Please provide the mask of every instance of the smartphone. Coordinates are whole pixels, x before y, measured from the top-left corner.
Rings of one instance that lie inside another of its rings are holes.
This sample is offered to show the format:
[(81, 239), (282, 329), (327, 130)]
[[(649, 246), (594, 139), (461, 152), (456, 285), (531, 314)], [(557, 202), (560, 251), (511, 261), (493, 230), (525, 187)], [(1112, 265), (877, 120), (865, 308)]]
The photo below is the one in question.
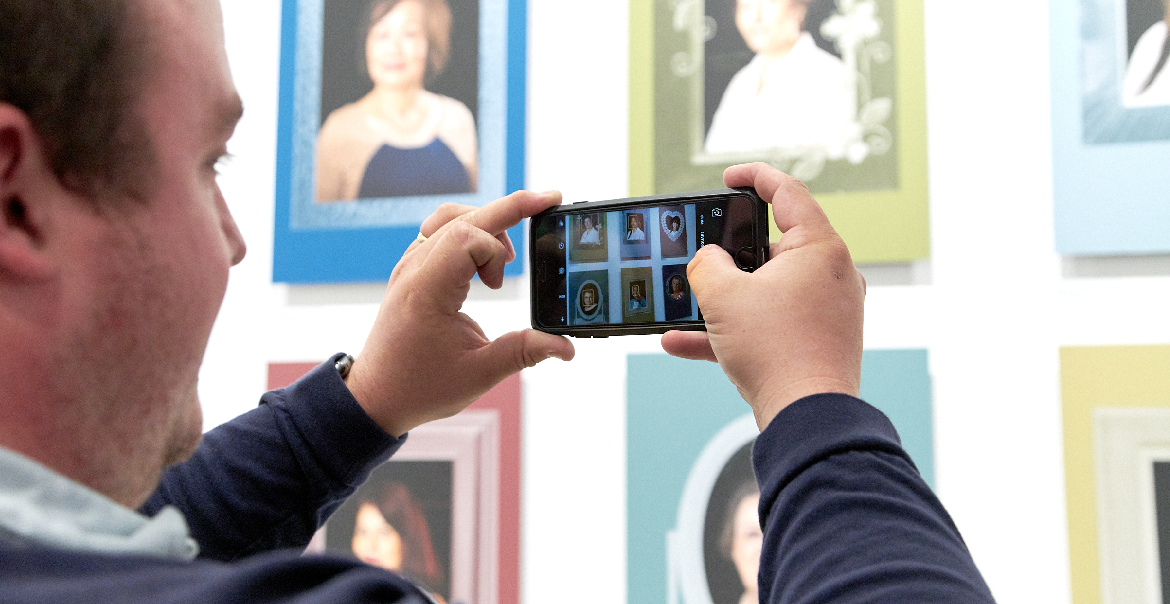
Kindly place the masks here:
[(703, 318), (687, 280), (686, 267), (699, 248), (712, 243), (724, 247), (742, 270), (752, 272), (768, 260), (768, 206), (751, 188), (712, 191), (570, 204), (553, 208), (533, 217), (530, 226), (532, 327), (553, 334), (583, 337), (660, 333), (677, 329), (705, 330)]

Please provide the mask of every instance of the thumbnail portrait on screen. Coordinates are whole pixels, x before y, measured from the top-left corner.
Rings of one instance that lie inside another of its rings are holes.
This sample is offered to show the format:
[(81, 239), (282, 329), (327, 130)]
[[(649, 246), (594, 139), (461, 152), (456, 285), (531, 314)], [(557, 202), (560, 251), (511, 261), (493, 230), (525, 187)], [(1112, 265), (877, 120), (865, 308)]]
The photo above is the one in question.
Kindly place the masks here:
[(607, 307), (608, 293), (608, 271), (599, 271), (569, 272), (569, 291), (572, 296), (570, 303), (570, 325), (595, 324), (608, 323), (608, 311)]
[[(458, 2), (455, 7), (466, 15), (454, 13), (446, 0), (338, 0), (326, 2), (322, 71), (322, 116), (326, 116), (318, 134), (316, 162), (316, 203), (328, 203), (351, 200), (476, 192), (478, 169), (478, 146), (475, 114), (478, 61), (476, 18), (477, 2)], [(433, 85), (441, 78), (462, 85), (444, 86), (450, 94), (442, 94)]]
[(686, 275), (687, 264), (665, 265), (662, 270), (663, 291), (665, 292), (664, 301), (665, 320), (670, 321), (696, 319), (695, 313), (692, 306), (692, 300)]

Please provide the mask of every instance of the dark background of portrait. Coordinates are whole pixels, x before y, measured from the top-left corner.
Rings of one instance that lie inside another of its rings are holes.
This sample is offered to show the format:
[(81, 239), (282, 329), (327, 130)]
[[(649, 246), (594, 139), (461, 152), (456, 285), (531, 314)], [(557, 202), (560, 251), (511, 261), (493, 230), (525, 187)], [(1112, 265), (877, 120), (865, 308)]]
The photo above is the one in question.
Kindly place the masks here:
[(1153, 463), (1155, 505), (1161, 581), (1163, 602), (1170, 602), (1170, 462), (1158, 461)]
[(751, 453), (752, 443), (748, 443), (732, 456), (724, 466), (712, 489), (705, 516), (703, 545), (707, 582), (714, 604), (736, 604), (745, 591), (735, 566), (722, 550), (720, 542), (726, 516), (729, 512), (730, 500), (738, 486), (746, 480), (754, 480), (754, 473), (751, 463)]
[[(443, 575), (440, 585), (426, 586), (450, 600), (451, 529), (453, 500), (453, 485), (452, 481), (453, 461), (395, 461), (391, 460), (381, 465), (372, 472), (369, 479), (357, 493), (362, 492), (372, 486), (389, 482), (401, 482), (407, 487), (426, 518), (436, 558)], [(326, 550), (353, 558), (352, 541), (357, 510), (360, 506), (359, 497), (355, 496), (346, 501), (328, 520), (326, 532)]]
[[(356, 101), (368, 93), (372, 88), (365, 61), (365, 44), (368, 30), (370, 10), (374, 2), (370, 0), (324, 0), (321, 95), (321, 110), (320, 119), (322, 124), (332, 111), (346, 104)], [(478, 123), (479, 0), (447, 0), (452, 12), (450, 53), (445, 67), (439, 75), (428, 74), (424, 84), (426, 90), (451, 97), (464, 103)]]
[[(732, 77), (752, 59), (754, 54), (746, 45), (735, 24), (736, 0), (713, 0), (706, 2), (707, 17), (715, 23), (715, 35), (705, 43), (704, 72), (705, 117), (704, 133), (709, 131), (714, 114)], [(823, 22), (837, 10), (836, 0), (813, 0), (809, 5), (804, 29), (809, 32), (819, 47), (840, 58), (840, 53), (831, 41), (824, 38), (820, 32)]]
[(1126, 12), (1128, 43), (1127, 58), (1131, 57), (1140, 36), (1155, 23), (1165, 18), (1164, 11), (1165, 7), (1162, 0), (1126, 0)]

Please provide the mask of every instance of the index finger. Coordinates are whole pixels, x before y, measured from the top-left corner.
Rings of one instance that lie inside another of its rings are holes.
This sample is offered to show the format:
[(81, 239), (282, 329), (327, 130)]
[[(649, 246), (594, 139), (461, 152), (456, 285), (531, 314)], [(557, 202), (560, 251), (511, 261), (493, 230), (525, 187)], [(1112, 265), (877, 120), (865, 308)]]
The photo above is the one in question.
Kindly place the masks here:
[(496, 200), (459, 218), (492, 235), (497, 235), (518, 224), (522, 220), (555, 206), (560, 205), (562, 197), (559, 191), (549, 191), (538, 193), (521, 190)]
[(734, 165), (724, 171), (724, 182), (727, 187), (752, 186), (761, 197), (772, 204), (774, 217), (781, 232), (786, 232), (794, 227), (799, 226), (817, 231), (831, 232), (832, 228), (826, 215), (804, 184), (799, 180), (767, 164), (761, 163)]

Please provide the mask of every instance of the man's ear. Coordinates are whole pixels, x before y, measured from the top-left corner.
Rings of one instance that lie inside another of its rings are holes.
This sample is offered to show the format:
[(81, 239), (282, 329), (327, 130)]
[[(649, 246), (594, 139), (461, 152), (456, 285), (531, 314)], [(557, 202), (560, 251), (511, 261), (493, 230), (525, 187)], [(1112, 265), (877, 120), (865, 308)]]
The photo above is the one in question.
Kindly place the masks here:
[(26, 114), (12, 105), (0, 102), (0, 279), (42, 280), (54, 274), (54, 264), (46, 248), (44, 236), (45, 223), (55, 200), (50, 199), (51, 192), (59, 188), (59, 184), (48, 163), (40, 140)]

